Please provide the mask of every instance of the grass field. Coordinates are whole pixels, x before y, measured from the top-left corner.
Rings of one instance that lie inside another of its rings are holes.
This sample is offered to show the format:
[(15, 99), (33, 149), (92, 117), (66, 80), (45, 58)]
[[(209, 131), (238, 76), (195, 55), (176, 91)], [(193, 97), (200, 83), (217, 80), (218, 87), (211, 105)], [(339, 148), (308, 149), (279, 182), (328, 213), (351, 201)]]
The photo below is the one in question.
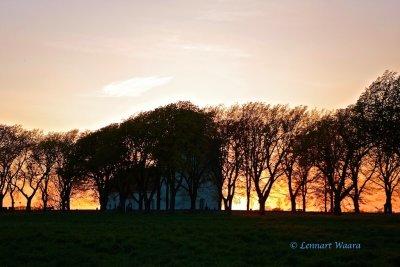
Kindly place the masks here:
[[(300, 265), (323, 266), (394, 266), (400, 264), (400, 216), (369, 215), (365, 214), (360, 216), (350, 215), (335, 216), (314, 214), (294, 215), (287, 213), (268, 213), (263, 216), (245, 213), (234, 213), (230, 215), (221, 213), (129, 214), (91, 212), (79, 212), (63, 213), (59, 212), (33, 213), (16, 212), (0, 214), (0, 266), (30, 265), (47, 266), (115, 265), (122, 266), (163, 266), (167, 265), (228, 266), (295, 266)], [(357, 250), (316, 250), (291, 249), (289, 244), (296, 241), (299, 247), (303, 241), (313, 243), (321, 242), (325, 243), (339, 241), (361, 244), (361, 248)]]

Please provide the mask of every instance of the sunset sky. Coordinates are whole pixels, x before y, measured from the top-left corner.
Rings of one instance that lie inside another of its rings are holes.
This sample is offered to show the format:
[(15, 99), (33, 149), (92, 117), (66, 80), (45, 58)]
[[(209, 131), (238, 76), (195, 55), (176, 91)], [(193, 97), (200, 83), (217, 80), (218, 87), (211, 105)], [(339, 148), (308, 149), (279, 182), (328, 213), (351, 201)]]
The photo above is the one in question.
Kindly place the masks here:
[(169, 0), (137, 1), (29, 1), (1, 0), (0, 6), (0, 123), (21, 124), (28, 128), (40, 128), (50, 132), (75, 128), (94, 129), (112, 122), (118, 122), (136, 112), (180, 100), (190, 100), (199, 105), (242, 102), (251, 100), (326, 108), (342, 107), (354, 102), (365, 87), (386, 69), (400, 71), (400, 1), (301, 1), (228, 0), (176, 1)]

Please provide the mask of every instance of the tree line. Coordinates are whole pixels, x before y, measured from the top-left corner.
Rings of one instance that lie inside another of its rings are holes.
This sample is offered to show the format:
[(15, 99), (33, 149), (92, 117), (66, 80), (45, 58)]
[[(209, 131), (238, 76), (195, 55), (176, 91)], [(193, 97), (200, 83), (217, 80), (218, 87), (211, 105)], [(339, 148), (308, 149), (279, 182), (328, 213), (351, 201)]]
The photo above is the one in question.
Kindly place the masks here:
[[(158, 209), (160, 209), (161, 183), (167, 184), (166, 204), (169, 210), (175, 210), (175, 200), (178, 190), (184, 189), (190, 198), (190, 208), (195, 210), (198, 190), (205, 182), (213, 182), (218, 189), (218, 198), (222, 209), (232, 210), (234, 197), (241, 193), (246, 197), (248, 211), (252, 194), (257, 197), (260, 211), (264, 212), (266, 203), (276, 182), (284, 180), (292, 212), (306, 209), (311, 193), (322, 203), (324, 211), (341, 214), (344, 199), (351, 199), (355, 213), (360, 213), (360, 205), (371, 186), (382, 188), (372, 193), (385, 195), (384, 213), (393, 213), (392, 200), (396, 196), (400, 179), (400, 78), (398, 73), (387, 71), (363, 92), (356, 103), (345, 108), (332, 111), (311, 110), (304, 106), (271, 105), (255, 102), (240, 105), (200, 108), (189, 102), (179, 102), (140, 113), (118, 124), (112, 124), (99, 130), (81, 133), (77, 129), (66, 133), (53, 133), (45, 134), (37, 130), (28, 131), (19, 126), (0, 125), (0, 209), (7, 194), (13, 206), (16, 194), (26, 199), (26, 209), (31, 210), (33, 197), (39, 198), (43, 210), (49, 209), (49, 203), (56, 203), (60, 210), (69, 210), (71, 197), (81, 190), (93, 189), (97, 194), (101, 210), (105, 210), (110, 192), (115, 191), (119, 193), (121, 210), (125, 205), (125, 201), (133, 196), (140, 210), (150, 210), (152, 198), (156, 196)], [(133, 189), (139, 193), (137, 197), (132, 195)]]

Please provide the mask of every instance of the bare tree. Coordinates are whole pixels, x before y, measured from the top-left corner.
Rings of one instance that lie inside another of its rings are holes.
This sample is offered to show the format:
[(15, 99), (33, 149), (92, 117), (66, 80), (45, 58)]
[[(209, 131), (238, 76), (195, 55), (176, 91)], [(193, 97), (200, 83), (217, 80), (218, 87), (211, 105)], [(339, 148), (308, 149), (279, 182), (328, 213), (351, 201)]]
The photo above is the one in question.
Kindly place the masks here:
[[(341, 214), (341, 203), (344, 198), (348, 196), (351, 191), (354, 187), (348, 174), (351, 160), (354, 156), (355, 151), (352, 145), (349, 145), (346, 138), (344, 137), (347, 129), (342, 126), (338, 118), (335, 113), (334, 115), (326, 115), (313, 126), (314, 129), (308, 132), (308, 137), (313, 140), (313, 147), (310, 151), (310, 154), (316, 167), (320, 170), (326, 180), (324, 180), (329, 189), (329, 193), (331, 198), (331, 212), (337, 214)], [(325, 193), (325, 200), (326, 198), (326, 191)]]
[(0, 125), (0, 211), (3, 207), (3, 200), (9, 189), (12, 195), (12, 193), (15, 189), (11, 182), (16, 179), (20, 172), (24, 162), (25, 157), (24, 159), (23, 155), (29, 146), (30, 142), (29, 133), (21, 128), (20, 126), (14, 126)]
[(392, 205), (392, 196), (395, 191), (398, 187), (400, 182), (400, 158), (398, 154), (394, 151), (388, 148), (383, 147), (379, 147), (374, 150), (374, 156), (376, 163), (377, 170), (377, 174), (372, 181), (380, 187), (384, 189), (386, 200), (384, 206), (384, 211), (386, 214), (390, 214), (393, 212)]
[(7, 184), (8, 188), (7, 190), (10, 198), (10, 203), (11, 205), (10, 207), (13, 211), (15, 208), (15, 193), (17, 190), (15, 186), (11, 183), (9, 183)]
[(348, 169), (347, 171), (352, 183), (353, 190), (348, 195), (353, 201), (355, 214), (360, 212), (359, 202), (361, 195), (371, 178), (375, 168), (368, 166), (367, 156), (372, 147), (372, 142), (369, 141), (364, 131), (363, 132), (362, 122), (353, 106), (350, 106), (345, 109), (341, 109), (336, 112), (336, 116), (338, 125), (338, 132), (348, 153), (346, 154), (349, 156)]
[[(285, 175), (287, 179), (289, 195), (290, 200), (291, 204), (291, 211), (294, 212), (297, 210), (297, 201), (298, 197), (301, 197), (302, 205), (302, 212), (306, 211), (306, 207), (307, 195), (309, 191), (309, 184), (311, 183), (318, 177), (313, 170), (313, 165), (306, 152), (308, 150), (301, 150), (298, 146), (292, 155), (285, 157), (284, 166), (285, 164)], [(295, 162), (292, 162), (293, 158), (295, 158)]]
[(225, 210), (231, 210), (233, 201), (235, 194), (237, 182), (239, 177), (242, 173), (243, 167), (243, 149), (242, 145), (243, 125), (241, 118), (240, 106), (233, 106), (227, 110), (220, 110), (217, 123), (219, 130), (219, 134), (222, 141), (221, 148), (221, 157), (222, 185), (221, 192)]
[(386, 196), (386, 202), (384, 206), (384, 211), (388, 214), (392, 213), (392, 207), (391, 200), (393, 192), (398, 185), (398, 164), (400, 153), (400, 115), (400, 76), (397, 72), (386, 71), (382, 76), (377, 78), (362, 94), (359, 98), (355, 106), (355, 110), (360, 122), (360, 126), (365, 133), (370, 142), (375, 146), (374, 155), (376, 162), (378, 177), (372, 181), (384, 188)]
[(311, 116), (306, 113), (306, 108), (299, 107), (289, 111), (285, 120), (287, 125), (285, 130), (288, 134), (286, 145), (287, 149), (283, 159), (283, 168), (288, 185), (288, 189), (292, 212), (296, 212), (296, 200), (300, 192), (302, 192), (305, 199), (308, 180), (309, 171), (312, 166), (303, 156), (308, 147), (304, 147), (306, 143), (302, 139), (303, 135), (302, 134), (307, 128), (311, 121)]
[(377, 169), (377, 162), (373, 160), (370, 154), (370, 149), (367, 154), (363, 155), (357, 153), (351, 162), (349, 167), (350, 171), (350, 175), (354, 188), (349, 194), (349, 197), (352, 199), (354, 207), (354, 213), (360, 213), (360, 203), (363, 199), (362, 197), (363, 193), (367, 191), (368, 187), (367, 186), (376, 173)]
[(33, 131), (31, 137), (31, 144), (29, 148), (23, 156), (25, 157), (24, 163), (19, 174), (16, 179), (10, 180), (13, 184), (18, 190), (26, 200), (26, 210), (29, 211), (32, 209), (32, 201), (43, 181), (48, 178), (49, 172), (47, 166), (43, 166), (40, 158), (42, 150), (41, 152), (40, 144), (42, 136), (41, 132)]
[(78, 171), (75, 167), (77, 164), (76, 149), (75, 145), (79, 137), (79, 130), (73, 130), (66, 133), (60, 135), (60, 139), (58, 143), (57, 150), (57, 167), (56, 172), (55, 187), (57, 191), (59, 198), (59, 208), (62, 210), (70, 210), (70, 200), (73, 193), (73, 190), (81, 180), (79, 180), (80, 176)]
[(48, 205), (50, 195), (49, 194), (49, 185), (52, 181), (50, 180), (55, 177), (56, 173), (59, 154), (59, 143), (61, 139), (61, 134), (52, 133), (45, 136), (41, 137), (37, 146), (33, 149), (31, 157), (37, 166), (42, 175), (42, 181), (39, 185), (39, 189), (41, 193), (42, 206), (43, 210), (46, 210)]
[(245, 123), (244, 140), (243, 144), (245, 173), (254, 183), (254, 187), (257, 194), (261, 212), (264, 213), (265, 209), (265, 204), (275, 181), (279, 178), (284, 175), (283, 164), (283, 159), (287, 151), (287, 146), (290, 130), (290, 124), (287, 120), (288, 111), (286, 107), (278, 105), (273, 107), (259, 103), (250, 103), (243, 106), (243, 119)]

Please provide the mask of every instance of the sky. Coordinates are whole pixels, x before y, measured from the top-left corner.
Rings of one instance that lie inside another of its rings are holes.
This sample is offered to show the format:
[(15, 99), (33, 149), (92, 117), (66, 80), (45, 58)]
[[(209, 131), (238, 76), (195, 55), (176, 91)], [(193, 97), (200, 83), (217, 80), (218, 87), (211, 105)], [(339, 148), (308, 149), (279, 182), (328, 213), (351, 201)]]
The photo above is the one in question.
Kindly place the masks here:
[(387, 69), (400, 71), (400, 53), (398, 48), (400, 41), (400, 1), (332, 1), (194, 0), (105, 1), (1, 0), (0, 5), (0, 123), (20, 124), (28, 128), (38, 128), (48, 131), (64, 131), (72, 129), (95, 129), (112, 122), (119, 122), (137, 112), (181, 100), (189, 100), (199, 105), (229, 104), (253, 101), (299, 105), (329, 109), (343, 107), (355, 102), (363, 89)]

